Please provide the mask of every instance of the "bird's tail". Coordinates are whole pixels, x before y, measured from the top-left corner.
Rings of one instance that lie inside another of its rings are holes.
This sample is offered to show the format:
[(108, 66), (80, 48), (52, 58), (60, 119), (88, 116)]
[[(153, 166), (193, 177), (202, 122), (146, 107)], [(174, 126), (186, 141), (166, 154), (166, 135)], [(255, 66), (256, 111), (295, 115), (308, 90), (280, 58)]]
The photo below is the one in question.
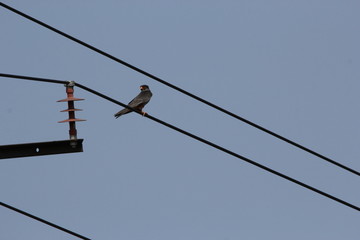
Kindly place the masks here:
[(118, 118), (123, 114), (119, 112), (115, 114), (114, 115), (115, 118)]
[(117, 118), (121, 116), (122, 115), (132, 112), (132, 111), (126, 108), (123, 109), (115, 114), (114, 113), (115, 118)]

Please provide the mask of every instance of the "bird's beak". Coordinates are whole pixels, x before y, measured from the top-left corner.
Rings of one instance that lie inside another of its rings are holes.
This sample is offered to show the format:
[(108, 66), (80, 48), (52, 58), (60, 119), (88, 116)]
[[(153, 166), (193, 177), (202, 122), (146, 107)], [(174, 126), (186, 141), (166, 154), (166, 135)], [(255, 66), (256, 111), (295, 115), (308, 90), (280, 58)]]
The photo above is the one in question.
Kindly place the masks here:
[(140, 89), (141, 90), (145, 89), (141, 86)]

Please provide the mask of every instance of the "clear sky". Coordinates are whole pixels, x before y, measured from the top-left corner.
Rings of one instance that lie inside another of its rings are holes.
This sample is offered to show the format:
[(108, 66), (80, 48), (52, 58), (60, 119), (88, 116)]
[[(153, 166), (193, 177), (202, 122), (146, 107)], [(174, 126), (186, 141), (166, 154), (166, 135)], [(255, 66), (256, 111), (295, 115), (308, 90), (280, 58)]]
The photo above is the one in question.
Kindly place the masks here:
[[(143, 0), (103, 1), (5, 0), (3, 2), (197, 95), (359, 171), (360, 167), (359, 93), (360, 83), (360, 0), (271, 0), (221, 0), (149, 1)], [(84, 153), (0, 160), (0, 201), (4, 202), (93, 239), (162, 240), (319, 239), (336, 240), (354, 240), (360, 237), (360, 216), (359, 212), (189, 138), (137, 114), (128, 114), (116, 120), (113, 116), (121, 107), (75, 87), (75, 96), (87, 99), (75, 105), (85, 111), (76, 114), (88, 121), (77, 124), (79, 138), (84, 138)], [(148, 84), (155, 95), (145, 109), (148, 113), (360, 207), (360, 178), (219, 112), (0, 7), (0, 72), (64, 80), (74, 80), (127, 104), (138, 93), (140, 84)], [(68, 108), (66, 104), (55, 102), (65, 97), (65, 88), (59, 85), (1, 78), (0, 145), (68, 139), (68, 125), (57, 123), (68, 116), (58, 111)], [(77, 238), (2, 207), (0, 211), (0, 240), (42, 239), (63, 240)]]

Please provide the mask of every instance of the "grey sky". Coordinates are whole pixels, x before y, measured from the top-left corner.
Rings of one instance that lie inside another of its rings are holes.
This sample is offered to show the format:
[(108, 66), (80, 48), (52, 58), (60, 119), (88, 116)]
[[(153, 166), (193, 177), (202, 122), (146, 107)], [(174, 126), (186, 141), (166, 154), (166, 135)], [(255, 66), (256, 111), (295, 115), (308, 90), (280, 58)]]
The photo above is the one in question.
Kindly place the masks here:
[[(355, 169), (360, 170), (359, 92), (360, 84), (360, 60), (359, 1), (312, 0), (296, 1), (230, 1), (193, 1), (53, 1), (26, 1), (15, 0), (3, 2), (193, 93)], [(308, 239), (347, 240), (357, 239), (360, 234), (360, 215), (356, 211), (193, 140), (136, 114), (129, 114), (115, 120), (113, 114), (122, 108), (75, 87), (75, 96), (87, 99), (75, 105), (83, 110), (76, 115), (88, 120), (77, 125), (79, 137), (84, 138), (84, 153), (4, 160), (0, 161), (0, 200), (93, 239), (162, 240)], [(76, 81), (126, 103), (139, 93), (139, 85), (148, 84), (154, 95), (144, 110), (150, 114), (356, 205), (360, 207), (360, 178), (210, 108), (0, 7), (0, 72)], [(1, 78), (2, 88), (0, 111), (2, 122), (0, 129), (0, 145), (68, 139), (68, 125), (56, 123), (68, 117), (59, 111), (66, 108), (66, 104), (55, 102), (65, 97), (65, 87), (57, 85)], [(0, 239), (78, 239), (4, 208), (0, 208)]]

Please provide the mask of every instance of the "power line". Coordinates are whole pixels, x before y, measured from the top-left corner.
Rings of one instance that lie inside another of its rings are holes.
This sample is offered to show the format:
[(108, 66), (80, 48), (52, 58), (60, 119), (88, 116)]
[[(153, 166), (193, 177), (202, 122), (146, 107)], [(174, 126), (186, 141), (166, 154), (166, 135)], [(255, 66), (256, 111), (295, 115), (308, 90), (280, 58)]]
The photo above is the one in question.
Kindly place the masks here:
[(43, 219), (26, 212), (14, 207), (9, 205), (2, 202), (0, 202), (0, 205), (9, 209), (17, 212), (31, 218), (41, 222), (50, 226), (57, 229), (82, 239), (86, 240), (90, 240), (90, 238), (88, 238), (79, 234), (74, 232), (55, 224)]
[(260, 130), (277, 138), (283, 141), (307, 152), (320, 158), (328, 162), (352, 173), (360, 176), (360, 172), (357, 171), (323, 155), (302, 145), (280, 135), (255, 123), (240, 116), (223, 108), (212, 103), (189, 92), (147, 72), (124, 61), (91, 45), (80, 40), (53, 27), (24, 13), (5, 4), (0, 2), (0, 6), (1, 6), (13, 12), (38, 24), (67, 38), (84, 46), (94, 51), (119, 63), (148, 77), (161, 83), (186, 95), (207, 105), (220, 111), (245, 123)]
[[(163, 121), (148, 114), (146, 114), (145, 117), (183, 134), (208, 145), (221, 151), (240, 159), (264, 170), (294, 183), (310, 190), (331, 199), (340, 203), (356, 210), (360, 211), (360, 207), (354, 205), (320, 190), (304, 183), (272, 169), (236, 153), (218, 145), (205, 139), (188, 132), (175, 126)], [(76, 82), (76, 86), (82, 89), (114, 103), (127, 108), (141, 114), (139, 111), (128, 106), (127, 105), (96, 91)], [(28, 80), (48, 82), (59, 83), (63, 84), (69, 81), (62, 81), (49, 79), (24, 76), (5, 74), (0, 73), (0, 77), (5, 77), (19, 79), (24, 79)]]

